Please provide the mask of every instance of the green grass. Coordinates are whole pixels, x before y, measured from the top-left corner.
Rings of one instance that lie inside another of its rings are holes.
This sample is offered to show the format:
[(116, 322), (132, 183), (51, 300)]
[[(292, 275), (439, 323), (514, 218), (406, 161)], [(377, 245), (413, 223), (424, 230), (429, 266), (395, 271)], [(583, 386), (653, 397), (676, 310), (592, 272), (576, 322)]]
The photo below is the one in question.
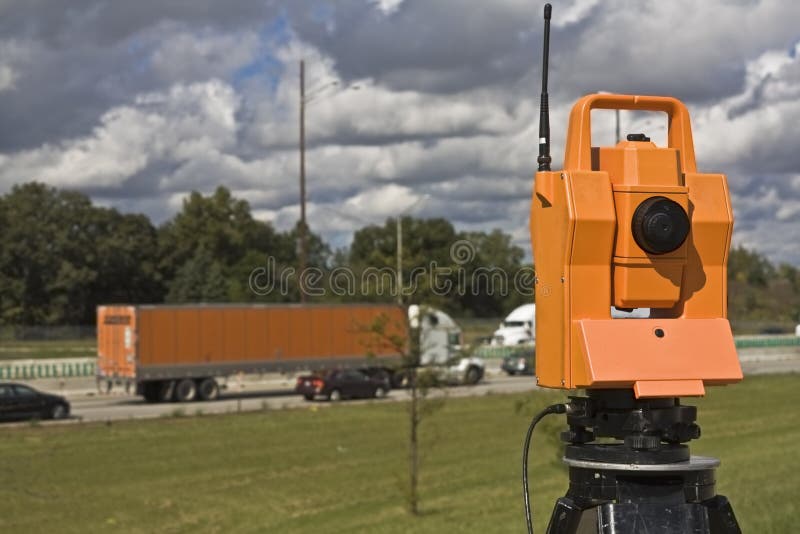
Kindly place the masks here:
[[(450, 399), (423, 423), (423, 461), (421, 481), (421, 517), (411, 517), (404, 511), (403, 482), (405, 476), (406, 412), (403, 403), (340, 406), (314, 405), (307, 409), (248, 414), (118, 422), (113, 424), (25, 427), (0, 431), (0, 532), (239, 532), (502, 533), (524, 531), (519, 464), (522, 440), (530, 415), (544, 405), (562, 398), (558, 393)], [(731, 499), (744, 532), (793, 532), (798, 511), (800, 417), (797, 405), (798, 375), (749, 378), (741, 385), (714, 389), (699, 404), (704, 437), (693, 446), (694, 452), (722, 457), (723, 464), (718, 473), (718, 491)], [(537, 428), (531, 460), (536, 528), (542, 533), (554, 501), (567, 490), (566, 472), (559, 462), (556, 435), (562, 421), (552, 416)]]
[(96, 341), (92, 339), (82, 339), (80, 340), (57, 340), (35, 341), (0, 341), (0, 362), (6, 360), (29, 359), (96, 357)]

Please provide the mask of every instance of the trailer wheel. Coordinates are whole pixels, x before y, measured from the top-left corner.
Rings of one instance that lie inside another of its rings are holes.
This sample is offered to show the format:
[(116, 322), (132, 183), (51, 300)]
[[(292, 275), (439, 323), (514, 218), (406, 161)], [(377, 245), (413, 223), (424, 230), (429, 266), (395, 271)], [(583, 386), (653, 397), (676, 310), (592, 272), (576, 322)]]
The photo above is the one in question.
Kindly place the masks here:
[(98, 393), (102, 395), (107, 395), (111, 392), (113, 385), (112, 379), (103, 379), (97, 378), (97, 385)]
[(151, 403), (155, 403), (159, 401), (160, 385), (158, 382), (144, 382), (141, 386), (142, 390), (142, 394), (146, 402)]
[(197, 393), (200, 399), (204, 401), (213, 401), (219, 399), (219, 386), (214, 378), (206, 378), (198, 382)]
[(175, 381), (167, 380), (159, 383), (158, 394), (158, 402), (172, 402), (174, 394), (175, 386)]
[(189, 402), (194, 400), (197, 394), (197, 389), (194, 380), (187, 378), (179, 380), (175, 388), (175, 399), (179, 402)]

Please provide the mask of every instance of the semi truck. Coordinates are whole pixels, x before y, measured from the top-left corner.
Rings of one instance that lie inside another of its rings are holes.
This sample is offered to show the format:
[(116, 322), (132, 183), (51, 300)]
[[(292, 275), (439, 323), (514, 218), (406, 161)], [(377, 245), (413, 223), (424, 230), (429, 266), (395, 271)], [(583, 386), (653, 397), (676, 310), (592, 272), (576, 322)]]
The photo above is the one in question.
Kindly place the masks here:
[[(108, 390), (112, 384), (124, 384), (150, 402), (213, 400), (220, 395), (219, 379), (244, 373), (290, 372), (331, 368), (361, 368), (386, 373), (394, 385), (403, 378), (398, 369), (408, 345), (398, 348), (396, 340), (410, 336), (409, 315), (419, 314), (419, 308), (377, 304), (279, 304), (269, 305), (203, 304), (199, 305), (104, 305), (97, 308), (98, 343), (97, 376), (98, 386)], [(452, 321), (443, 321), (438, 313), (425, 311), (419, 324), (423, 364), (443, 366), (448, 369), (462, 369), (464, 381), (477, 382), (483, 375), (483, 361), (478, 358), (456, 358), (460, 343), (460, 332)], [(444, 337), (436, 332), (448, 331)]]

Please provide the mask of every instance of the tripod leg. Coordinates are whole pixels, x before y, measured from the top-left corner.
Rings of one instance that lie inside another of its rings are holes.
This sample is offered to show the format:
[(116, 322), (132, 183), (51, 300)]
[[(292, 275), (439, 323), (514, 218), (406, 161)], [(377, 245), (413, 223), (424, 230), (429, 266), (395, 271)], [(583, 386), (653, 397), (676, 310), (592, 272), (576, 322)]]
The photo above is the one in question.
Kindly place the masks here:
[(717, 495), (711, 499), (707, 500), (702, 503), (707, 510), (711, 534), (741, 534), (741, 530), (736, 519), (730, 503), (727, 498), (721, 495)]
[(547, 534), (595, 534), (597, 531), (597, 516), (596, 509), (585, 509), (578, 506), (568, 495), (557, 500), (548, 525)]

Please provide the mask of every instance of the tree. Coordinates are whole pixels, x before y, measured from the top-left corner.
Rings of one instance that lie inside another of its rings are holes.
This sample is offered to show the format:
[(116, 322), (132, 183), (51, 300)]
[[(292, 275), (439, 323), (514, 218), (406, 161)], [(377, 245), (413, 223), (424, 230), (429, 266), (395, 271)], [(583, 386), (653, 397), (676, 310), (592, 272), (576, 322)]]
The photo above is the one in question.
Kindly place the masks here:
[(180, 267), (170, 285), (170, 289), (166, 297), (167, 302), (176, 303), (207, 302), (225, 302), (228, 298), (228, 282), (225, 277), (220, 262), (216, 261), (206, 249), (202, 246), (196, 250), (194, 255)]
[(400, 363), (395, 373), (406, 377), (409, 388), (408, 419), (408, 482), (405, 498), (406, 509), (413, 515), (419, 515), (420, 428), (423, 421), (427, 416), (443, 406), (443, 399), (433, 402), (427, 398), (431, 388), (443, 386), (436, 369), (422, 367), (422, 355), (426, 348), (424, 330), (434, 325), (437, 320), (429, 308), (419, 305), (416, 315), (409, 316), (408, 329), (403, 325), (390, 324), (387, 316), (382, 316), (375, 320), (368, 328), (379, 339), (381, 344), (386, 344), (402, 357)]
[(270, 251), (283, 252), (278, 242), (276, 234), (271, 225), (255, 220), (251, 215), (249, 205), (246, 201), (233, 198), (229, 190), (224, 187), (218, 187), (212, 195), (206, 197), (194, 191), (184, 200), (182, 210), (172, 219), (159, 228), (160, 267), (166, 278), (171, 279), (183, 265), (193, 257), (201, 247), (212, 257), (226, 267), (235, 264), (249, 250)]
[[(410, 294), (405, 295), (405, 302), (424, 303), (450, 309), (451, 298), (434, 289), (434, 272), (449, 278), (448, 270), (451, 265), (449, 250), (455, 239), (456, 233), (451, 223), (444, 219), (417, 219), (403, 216), (402, 285)], [(396, 274), (397, 260), (397, 220), (389, 218), (383, 226), (371, 225), (356, 231), (350, 249), (348, 267), (354, 271), (358, 284), (357, 299), (390, 302), (396, 300), (397, 284)]]
[[(206, 299), (241, 301), (253, 300), (258, 297), (248, 287), (250, 272), (264, 264), (266, 256), (272, 256), (280, 265), (289, 264), (296, 258), (291, 235), (276, 233), (270, 224), (253, 219), (248, 202), (234, 198), (228, 189), (219, 186), (212, 195), (206, 197), (194, 191), (184, 200), (182, 210), (160, 228), (158, 234), (160, 257), (159, 269), (167, 283), (169, 299), (177, 299), (187, 302), (204, 294)], [(203, 266), (214, 269), (206, 275), (215, 277), (201, 283), (199, 270)], [(205, 290), (191, 289), (190, 285), (199, 283)]]
[[(88, 272), (83, 265), (75, 265), (77, 243), (70, 238), (81, 239), (80, 231), (84, 212), (88, 205), (88, 200), (69, 193), (59, 192), (42, 184), (32, 183), (14, 187), (2, 200), (4, 225), (0, 261), (0, 269), (3, 279), (3, 300), (2, 321), (8, 324), (52, 324), (76, 318), (70, 315), (82, 315), (83, 298), (88, 292), (87, 286), (93, 281), (93, 273)], [(71, 300), (78, 300), (72, 314), (63, 306)]]
[[(523, 250), (511, 243), (511, 236), (499, 230), (488, 232), (456, 232), (451, 223), (444, 219), (418, 219), (403, 217), (403, 288), (413, 288), (413, 293), (407, 296), (406, 301), (438, 307), (461, 315), (498, 316), (521, 303), (529, 301), (533, 297), (515, 292), (514, 277), (522, 267)], [(368, 269), (389, 275), (381, 279), (383, 294), (377, 294), (375, 284), (362, 285), (358, 294), (371, 299), (389, 301), (394, 299), (395, 282), (391, 279), (397, 262), (396, 219), (388, 219), (383, 226), (371, 225), (356, 232), (348, 255), (348, 266), (356, 272), (358, 281), (370, 281), (365, 274)], [(389, 280), (392, 291), (386, 291)]]
[(98, 303), (120, 302), (125, 303), (156, 303), (164, 300), (164, 287), (158, 268), (157, 231), (146, 216), (141, 214), (121, 214), (114, 210), (97, 208), (97, 225), (102, 228), (94, 247), (97, 269), (100, 274), (96, 281), (93, 300)]
[(503, 315), (520, 305), (532, 301), (532, 296), (522, 292), (515, 284), (516, 275), (523, 266), (524, 253), (521, 248), (512, 244), (510, 235), (496, 229), (490, 232), (465, 232), (459, 234), (459, 240), (471, 245), (472, 260), (463, 264), (464, 278), (469, 286), (459, 293), (459, 306), (473, 316), (494, 317)]
[(43, 184), (34, 182), (16, 186), (0, 200), (0, 214), (4, 230), (0, 238), (0, 323), (23, 325), (82, 324), (93, 323), (96, 304), (117, 301), (135, 302), (160, 300), (160, 282), (155, 269), (155, 231), (147, 218), (140, 215), (121, 215), (115, 210), (93, 206), (88, 196), (72, 191), (59, 191)]
[(739, 246), (731, 250), (728, 265), (728, 314), (737, 331), (748, 331), (755, 332), (788, 329), (800, 319), (800, 284), (797, 268), (784, 264), (776, 268), (768, 259), (757, 252)]

